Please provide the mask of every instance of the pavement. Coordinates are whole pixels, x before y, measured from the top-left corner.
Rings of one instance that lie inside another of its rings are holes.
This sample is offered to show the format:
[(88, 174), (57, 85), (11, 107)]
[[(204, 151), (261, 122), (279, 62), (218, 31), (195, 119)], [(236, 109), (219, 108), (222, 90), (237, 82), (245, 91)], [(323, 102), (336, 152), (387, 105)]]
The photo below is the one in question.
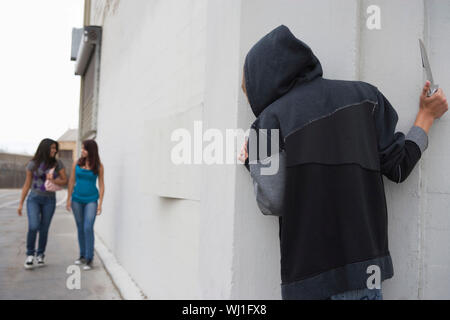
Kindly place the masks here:
[(122, 299), (98, 256), (94, 257), (94, 268), (88, 271), (84, 271), (73, 264), (79, 253), (75, 221), (72, 213), (65, 210), (66, 190), (57, 192), (57, 207), (50, 227), (46, 251), (45, 266), (28, 270), (24, 269), (23, 265), (26, 257), (26, 236), (28, 224), (26, 206), (25, 202), (21, 218), (17, 214), (17, 210), (21, 189), (0, 189), (0, 300), (10, 299), (29, 300), (54, 299), (71, 300), (117, 300)]

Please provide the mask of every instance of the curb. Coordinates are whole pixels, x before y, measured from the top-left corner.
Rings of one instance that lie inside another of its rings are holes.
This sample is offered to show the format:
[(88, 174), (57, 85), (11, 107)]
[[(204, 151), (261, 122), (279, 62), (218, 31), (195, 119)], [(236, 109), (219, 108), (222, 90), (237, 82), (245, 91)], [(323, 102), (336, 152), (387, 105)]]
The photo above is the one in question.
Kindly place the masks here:
[(104, 266), (112, 281), (118, 290), (120, 294), (124, 300), (146, 300), (147, 298), (143, 292), (138, 286), (128, 273), (117, 261), (114, 256), (104, 243), (97, 233), (96, 234), (95, 249)]

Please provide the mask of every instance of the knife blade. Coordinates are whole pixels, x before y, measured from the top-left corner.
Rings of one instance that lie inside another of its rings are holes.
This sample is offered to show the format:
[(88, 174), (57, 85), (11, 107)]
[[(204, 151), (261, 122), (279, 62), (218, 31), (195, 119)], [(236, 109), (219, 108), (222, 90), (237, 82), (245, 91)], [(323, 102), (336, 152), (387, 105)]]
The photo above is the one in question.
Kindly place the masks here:
[(428, 58), (427, 52), (423, 42), (420, 38), (419, 42), (421, 53), (422, 61), (422, 65), (425, 70), (426, 75), (427, 79), (431, 82), (430, 88), (427, 94), (428, 97), (432, 95), (439, 89), (439, 85), (434, 83), (434, 81), (430, 65)]

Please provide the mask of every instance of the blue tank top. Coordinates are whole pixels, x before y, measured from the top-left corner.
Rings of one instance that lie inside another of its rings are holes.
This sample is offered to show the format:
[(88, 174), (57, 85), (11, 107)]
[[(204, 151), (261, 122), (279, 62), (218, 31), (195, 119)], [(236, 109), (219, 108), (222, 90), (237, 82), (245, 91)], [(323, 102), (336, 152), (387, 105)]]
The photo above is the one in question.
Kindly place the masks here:
[(98, 190), (96, 186), (96, 182), (98, 175), (94, 174), (93, 170), (83, 169), (77, 163), (75, 170), (75, 175), (76, 181), (72, 195), (72, 201), (83, 203), (95, 202), (99, 199), (99, 194)]

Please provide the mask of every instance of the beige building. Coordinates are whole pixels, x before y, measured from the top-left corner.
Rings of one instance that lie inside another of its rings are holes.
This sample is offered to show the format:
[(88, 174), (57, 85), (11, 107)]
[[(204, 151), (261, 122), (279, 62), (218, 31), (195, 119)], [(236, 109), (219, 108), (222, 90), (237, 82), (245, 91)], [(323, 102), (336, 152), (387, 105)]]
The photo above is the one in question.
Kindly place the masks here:
[(69, 163), (76, 160), (77, 156), (77, 146), (78, 130), (76, 129), (69, 129), (57, 140), (59, 144), (59, 156), (61, 160), (71, 161)]

